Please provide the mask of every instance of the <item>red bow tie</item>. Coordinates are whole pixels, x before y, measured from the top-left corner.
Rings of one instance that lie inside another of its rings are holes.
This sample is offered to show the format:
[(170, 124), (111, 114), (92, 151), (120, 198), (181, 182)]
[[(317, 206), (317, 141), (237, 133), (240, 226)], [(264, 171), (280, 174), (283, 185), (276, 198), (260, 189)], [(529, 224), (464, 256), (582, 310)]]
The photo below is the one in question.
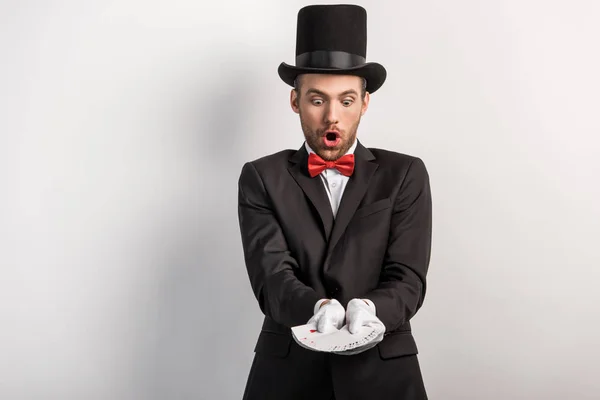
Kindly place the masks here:
[(351, 176), (354, 170), (354, 154), (347, 154), (334, 161), (324, 161), (321, 157), (314, 153), (310, 153), (308, 160), (308, 170), (311, 177), (314, 177), (318, 175), (326, 169), (330, 169), (335, 168), (342, 174), (346, 176)]

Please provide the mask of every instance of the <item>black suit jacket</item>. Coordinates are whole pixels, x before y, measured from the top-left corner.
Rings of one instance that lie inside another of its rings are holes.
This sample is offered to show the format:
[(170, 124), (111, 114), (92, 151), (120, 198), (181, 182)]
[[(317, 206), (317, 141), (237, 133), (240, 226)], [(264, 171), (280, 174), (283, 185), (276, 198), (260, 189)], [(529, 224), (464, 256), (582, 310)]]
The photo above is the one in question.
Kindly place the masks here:
[(292, 340), (290, 327), (307, 323), (312, 315), (315, 303), (322, 298), (337, 298), (344, 307), (352, 298), (368, 298), (375, 304), (377, 315), (386, 327), (385, 339), (376, 346), (382, 359), (418, 353), (409, 322), (424, 302), (431, 243), (432, 208), (428, 173), (421, 158), (379, 149), (367, 149), (359, 142), (355, 150), (355, 171), (348, 181), (335, 220), (321, 179), (310, 177), (307, 170), (308, 154), (303, 145), (298, 151), (287, 150), (244, 164), (239, 181), (239, 221), (246, 265), (252, 288), (265, 318), (255, 351), (286, 356)]

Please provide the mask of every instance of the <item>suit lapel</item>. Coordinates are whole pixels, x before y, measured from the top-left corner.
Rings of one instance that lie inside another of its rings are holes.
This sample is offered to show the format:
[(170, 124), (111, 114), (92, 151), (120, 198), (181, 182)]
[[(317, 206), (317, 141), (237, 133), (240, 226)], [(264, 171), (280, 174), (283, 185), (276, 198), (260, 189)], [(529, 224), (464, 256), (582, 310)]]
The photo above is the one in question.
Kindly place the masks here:
[(308, 153), (303, 145), (302, 148), (292, 155), (289, 160), (291, 164), (288, 169), (290, 173), (318, 212), (322, 225), (324, 235), (327, 241), (329, 241), (333, 223), (333, 215), (331, 205), (321, 179), (317, 177), (311, 179), (307, 167)]
[(331, 235), (328, 245), (328, 254), (332, 251), (347, 227), (365, 194), (368, 188), (370, 180), (378, 167), (377, 163), (371, 161), (375, 159), (372, 153), (358, 142), (355, 152), (355, 169), (353, 174), (348, 181), (340, 203)]

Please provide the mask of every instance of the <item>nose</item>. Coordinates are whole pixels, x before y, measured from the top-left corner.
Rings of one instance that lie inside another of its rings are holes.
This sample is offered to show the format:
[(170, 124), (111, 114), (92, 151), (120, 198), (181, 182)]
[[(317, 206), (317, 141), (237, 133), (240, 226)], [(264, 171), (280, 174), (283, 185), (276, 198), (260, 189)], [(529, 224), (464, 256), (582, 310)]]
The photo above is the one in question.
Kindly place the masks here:
[(333, 125), (338, 123), (339, 122), (338, 118), (338, 110), (337, 105), (333, 102), (329, 102), (325, 111), (325, 116), (324, 114), (325, 122), (328, 125)]

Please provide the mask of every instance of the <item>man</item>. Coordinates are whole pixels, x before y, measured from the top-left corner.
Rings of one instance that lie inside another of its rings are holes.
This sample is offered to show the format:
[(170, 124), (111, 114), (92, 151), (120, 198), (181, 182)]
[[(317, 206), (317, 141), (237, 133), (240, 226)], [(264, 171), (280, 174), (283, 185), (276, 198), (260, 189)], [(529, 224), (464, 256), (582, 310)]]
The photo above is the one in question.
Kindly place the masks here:
[[(265, 316), (244, 396), (246, 400), (280, 400), (303, 399), (320, 400), (427, 399), (417, 357), (417, 350), (409, 321), (423, 304), (431, 241), (431, 198), (427, 170), (419, 158), (380, 149), (367, 149), (356, 139), (358, 124), (368, 107), (370, 96), (385, 82), (386, 70), (378, 63), (366, 63), (366, 10), (354, 5), (305, 6), (298, 14), (296, 66), (281, 63), (278, 71), (281, 78), (292, 87), (290, 101), (293, 111), (299, 114), (305, 142), (299, 150), (285, 150), (245, 164), (239, 180), (239, 220), (246, 265), (253, 291)], [(352, 355), (317, 352), (299, 346), (292, 338), (290, 327), (306, 324), (309, 320), (322, 332), (334, 331), (346, 323), (352, 333), (372, 321), (379, 321), (386, 327), (383, 339), (375, 346)]]

